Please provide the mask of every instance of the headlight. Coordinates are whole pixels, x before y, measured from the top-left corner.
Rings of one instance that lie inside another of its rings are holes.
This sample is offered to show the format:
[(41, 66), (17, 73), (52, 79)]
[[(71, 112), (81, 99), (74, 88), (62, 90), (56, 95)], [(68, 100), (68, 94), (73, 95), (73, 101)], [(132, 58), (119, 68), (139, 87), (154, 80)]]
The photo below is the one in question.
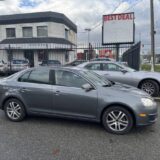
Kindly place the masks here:
[(141, 102), (142, 102), (144, 106), (149, 107), (153, 105), (154, 105), (154, 104), (153, 100), (152, 100), (148, 98), (141, 98)]

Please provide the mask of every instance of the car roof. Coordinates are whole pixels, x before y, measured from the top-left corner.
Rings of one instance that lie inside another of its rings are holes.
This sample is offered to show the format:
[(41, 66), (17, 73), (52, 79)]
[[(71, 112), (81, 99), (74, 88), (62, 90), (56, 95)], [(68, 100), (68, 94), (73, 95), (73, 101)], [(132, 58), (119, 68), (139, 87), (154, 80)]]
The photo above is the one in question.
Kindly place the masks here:
[[(41, 67), (43, 66), (37, 66), (39, 67), (35, 67), (27, 69), (29, 72), (29, 70), (40, 69), (51, 69), (56, 70), (60, 69), (63, 70), (76, 71), (77, 70), (78, 71), (83, 70), (77, 67), (73, 67), (67, 66), (69, 67), (57, 66), (45, 66)], [(84, 68), (84, 70), (85, 70), (85, 69)]]
[(76, 66), (78, 67), (82, 67), (82, 68), (88, 64), (92, 64), (101, 63), (109, 63), (120, 64), (118, 62), (110, 61), (88, 61), (90, 62), (86, 62)]

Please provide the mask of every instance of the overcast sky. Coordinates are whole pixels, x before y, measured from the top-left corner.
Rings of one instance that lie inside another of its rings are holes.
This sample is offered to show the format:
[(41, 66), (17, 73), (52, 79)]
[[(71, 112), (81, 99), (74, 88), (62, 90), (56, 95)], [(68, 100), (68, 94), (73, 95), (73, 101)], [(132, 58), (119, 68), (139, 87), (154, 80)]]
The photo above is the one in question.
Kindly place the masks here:
[[(69, 18), (77, 25), (78, 29), (78, 42), (87, 42), (87, 33), (83, 30), (86, 28), (91, 28), (92, 30), (90, 34), (90, 38), (92, 42), (101, 42), (102, 15), (107, 14), (115, 13), (130, 12), (135, 12), (136, 37), (136, 41), (141, 40), (145, 47), (143, 51), (148, 52), (147, 48), (150, 48), (150, 11), (149, 13), (150, 0), (5, 0), (0, 2), (0, 15), (5, 14), (24, 13), (28, 12), (49, 11), (53, 11), (63, 13)], [(157, 31), (156, 38), (156, 51), (160, 50), (160, 0), (154, 0), (155, 12), (155, 30)]]

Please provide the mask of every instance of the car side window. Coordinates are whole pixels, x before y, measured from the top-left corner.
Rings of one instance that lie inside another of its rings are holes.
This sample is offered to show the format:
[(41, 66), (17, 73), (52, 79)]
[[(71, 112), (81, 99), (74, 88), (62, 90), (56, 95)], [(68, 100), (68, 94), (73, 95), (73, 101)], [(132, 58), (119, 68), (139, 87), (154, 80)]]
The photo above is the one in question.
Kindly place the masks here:
[(101, 68), (100, 67), (100, 63), (95, 63), (93, 64), (89, 64), (84, 68), (87, 68), (89, 70), (100, 70)]
[(25, 73), (20, 77), (19, 77), (18, 81), (21, 82), (27, 82), (28, 80), (29, 75), (31, 71)]
[(55, 84), (61, 86), (73, 87), (80, 88), (83, 86), (81, 85), (88, 83), (87, 81), (78, 75), (71, 72), (70, 71), (56, 70), (55, 73), (55, 82), (56, 80)]
[(50, 84), (49, 77), (49, 73), (50, 71), (46, 69), (44, 70), (33, 70), (30, 74), (28, 80), (28, 82), (33, 83), (48, 84)]
[(108, 71), (120, 71), (122, 68), (115, 64), (111, 63), (104, 63), (103, 66), (103, 70)]

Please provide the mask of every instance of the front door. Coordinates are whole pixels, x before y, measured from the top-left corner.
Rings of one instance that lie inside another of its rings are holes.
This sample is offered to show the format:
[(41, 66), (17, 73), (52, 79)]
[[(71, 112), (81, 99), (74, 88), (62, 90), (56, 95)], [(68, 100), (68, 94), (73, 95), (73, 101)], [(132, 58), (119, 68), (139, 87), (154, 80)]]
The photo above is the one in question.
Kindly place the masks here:
[(56, 81), (54, 86), (53, 87), (53, 96), (56, 98), (52, 98), (55, 100), (54, 111), (54, 112), (65, 115), (70, 116), (82, 117), (87, 118), (96, 118), (97, 108), (98, 105), (97, 92), (96, 90), (92, 90), (87, 92), (81, 88), (82, 85), (88, 83), (87, 81), (78, 75), (72, 72), (68, 71), (60, 70), (56, 70), (55, 73), (55, 79)]
[(133, 81), (134, 77), (133, 78), (132, 72), (128, 72), (124, 73), (122, 72), (123, 68), (116, 64), (112, 63), (103, 63), (102, 69), (103, 73), (104, 76), (108, 79), (112, 81), (126, 84), (131, 85), (133, 85)]
[(32, 50), (26, 50), (24, 53), (24, 57), (29, 60), (30, 67), (34, 67), (34, 51)]

